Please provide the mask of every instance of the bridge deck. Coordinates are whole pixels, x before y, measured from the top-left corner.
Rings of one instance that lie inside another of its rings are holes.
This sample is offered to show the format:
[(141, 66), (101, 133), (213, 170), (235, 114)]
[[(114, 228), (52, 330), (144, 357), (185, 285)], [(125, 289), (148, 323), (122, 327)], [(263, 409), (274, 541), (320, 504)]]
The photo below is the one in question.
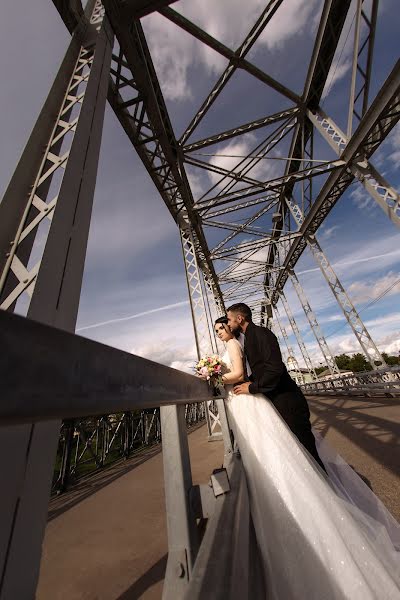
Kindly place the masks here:
[[(47, 527), (37, 600), (132, 600), (137, 598), (160, 599), (167, 549), (162, 473), (162, 456), (159, 450), (154, 448), (127, 462), (122, 463), (82, 483), (78, 488), (52, 501), (50, 508), (50, 519)], [(398, 445), (400, 422), (400, 400), (382, 399), (324, 398), (315, 396), (309, 398), (313, 424), (339, 451), (342, 455), (363, 477), (367, 478), (376, 494), (380, 497), (396, 518), (400, 520)], [(200, 427), (189, 435), (194, 483), (206, 482), (213, 468), (222, 465), (222, 442), (207, 443), (205, 427)]]

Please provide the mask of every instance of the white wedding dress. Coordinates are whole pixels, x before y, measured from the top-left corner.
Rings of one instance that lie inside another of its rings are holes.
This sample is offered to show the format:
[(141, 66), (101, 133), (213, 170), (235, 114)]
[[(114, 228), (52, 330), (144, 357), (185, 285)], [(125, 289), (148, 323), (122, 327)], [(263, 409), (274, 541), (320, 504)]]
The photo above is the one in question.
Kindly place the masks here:
[[(262, 395), (233, 395), (232, 386), (226, 385), (227, 397), (227, 416), (242, 458), (249, 492), (251, 512), (258, 544), (261, 552), (266, 588), (266, 597), (270, 600), (400, 600), (400, 526), (370, 489), (346, 463), (320, 438), (316, 437), (318, 451), (329, 475), (329, 479), (295, 437), (270, 402)], [(222, 358), (230, 371), (232, 365), (227, 351)]]

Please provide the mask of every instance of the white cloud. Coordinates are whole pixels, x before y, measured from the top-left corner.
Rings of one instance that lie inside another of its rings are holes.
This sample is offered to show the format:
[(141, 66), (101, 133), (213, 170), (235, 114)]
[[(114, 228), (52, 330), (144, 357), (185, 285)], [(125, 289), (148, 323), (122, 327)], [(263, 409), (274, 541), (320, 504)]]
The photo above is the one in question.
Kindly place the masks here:
[(123, 317), (117, 318), (80, 327), (76, 331), (78, 332), (84, 330), (92, 329), (100, 327), (111, 324), (113, 324), (138, 318), (152, 314), (181, 307), (189, 304), (189, 300), (163, 306), (153, 309), (144, 311), (131, 315)]
[(391, 295), (400, 293), (400, 273), (390, 272), (377, 280), (357, 281), (354, 282), (349, 286), (348, 291), (354, 302), (364, 302), (370, 300), (376, 299), (382, 295), (380, 294), (387, 292), (385, 295)]
[(289, 9), (289, 3), (283, 3), (261, 36), (260, 41), (270, 49), (277, 49), (282, 48), (288, 38), (301, 34), (306, 28), (309, 32), (317, 27), (318, 21), (315, 17), (317, 2), (314, 0), (291, 0)]
[[(226, 145), (218, 149), (213, 157), (209, 159), (210, 164), (224, 169), (230, 171), (242, 162), (244, 157), (248, 155), (256, 144), (256, 139), (254, 135), (250, 134), (242, 135), (239, 141), (232, 141)], [(258, 163), (247, 172), (245, 176), (258, 180), (266, 180), (273, 177), (276, 169), (272, 163), (261, 158)], [(217, 184), (222, 177), (219, 173), (208, 172), (210, 179), (213, 184)], [(249, 164), (249, 161), (245, 161), (240, 169)], [(223, 185), (230, 181), (230, 179), (224, 179)]]
[(379, 206), (374, 200), (370, 194), (366, 191), (364, 187), (360, 184), (360, 185), (356, 187), (351, 191), (350, 196), (352, 199), (354, 204), (362, 211), (372, 212)]
[(321, 233), (321, 238), (325, 239), (326, 240), (332, 237), (333, 233), (337, 230), (340, 229), (340, 225), (334, 225), (330, 227), (324, 227)]
[(387, 153), (387, 159), (396, 164), (400, 163), (400, 124), (397, 124), (393, 130), (390, 135), (390, 141), (392, 153), (391, 154)]
[[(153, 13), (142, 20), (148, 42), (164, 94), (169, 100), (186, 100), (192, 97), (189, 78), (190, 70), (193, 66), (200, 65), (210, 74), (219, 74), (224, 68), (227, 60), (204, 44), (198, 42), (191, 36), (157, 13)], [(182, 2), (173, 7), (215, 38), (235, 50), (243, 41), (265, 7), (263, 0), (249, 0), (245, 3), (240, 0), (203, 0), (199, 2)], [(290, 37), (303, 33), (306, 28), (315, 28), (316, 24), (312, 18), (318, 0), (292, 0), (282, 4), (257, 42), (257, 49), (265, 47), (273, 51), (281, 48)]]
[(202, 179), (200, 175), (194, 172), (192, 168), (188, 168), (186, 165), (186, 171), (193, 197), (195, 201), (199, 199), (202, 195), (204, 190), (204, 187), (202, 183)]
[[(394, 325), (397, 326), (400, 324), (400, 312), (391, 313), (371, 319), (365, 322), (366, 327), (385, 327), (389, 325), (392, 326)], [(388, 340), (392, 342), (392, 339)]]
[(182, 339), (175, 337), (161, 337), (156, 343), (154, 341), (137, 346), (132, 347), (130, 351), (131, 353), (165, 365), (183, 371), (193, 374), (193, 367), (197, 360), (197, 355), (195, 343), (186, 343), (182, 346)]
[(337, 58), (332, 62), (331, 71), (332, 75), (328, 75), (327, 84), (324, 89), (321, 100), (324, 100), (334, 87), (347, 73), (351, 67), (351, 61), (347, 60), (343, 63), (339, 65)]

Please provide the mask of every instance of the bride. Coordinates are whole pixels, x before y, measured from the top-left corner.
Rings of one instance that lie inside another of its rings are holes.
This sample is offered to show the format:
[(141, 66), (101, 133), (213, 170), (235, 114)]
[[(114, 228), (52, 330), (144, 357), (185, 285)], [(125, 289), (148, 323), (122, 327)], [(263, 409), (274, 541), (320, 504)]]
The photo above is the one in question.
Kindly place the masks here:
[(261, 394), (233, 394), (233, 384), (244, 380), (243, 351), (240, 343), (229, 330), (226, 319), (222, 317), (215, 322), (216, 334), (226, 345), (226, 351), (222, 358), (228, 370), (222, 377), (227, 394), (226, 403), (228, 419), (242, 458), (249, 490), (251, 514), (262, 559), (267, 598), (275, 600), (343, 600), (400, 599), (400, 526), (368, 487), (346, 463), (322, 439), (317, 437), (318, 452), (326, 468), (329, 478), (290, 430), (267, 398)]

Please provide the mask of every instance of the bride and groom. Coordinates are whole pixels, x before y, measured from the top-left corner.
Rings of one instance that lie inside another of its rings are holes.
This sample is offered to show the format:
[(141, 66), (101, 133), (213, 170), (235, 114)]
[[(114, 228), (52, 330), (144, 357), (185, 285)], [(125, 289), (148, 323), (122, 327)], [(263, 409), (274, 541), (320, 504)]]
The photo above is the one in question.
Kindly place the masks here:
[[(222, 378), (227, 394), (226, 400), (227, 416), (243, 461), (249, 493), (252, 518), (262, 561), (267, 597), (274, 600), (289, 599), (334, 600), (400, 599), (400, 526), (379, 500), (353, 470), (325, 441), (313, 435), (307, 402), (301, 391), (288, 374), (282, 360), (277, 339), (270, 330), (254, 325), (249, 307), (241, 303), (229, 307), (227, 315), (216, 320), (214, 330), (227, 347), (222, 359), (228, 369)], [(246, 381), (246, 358), (251, 371), (250, 381)], [(236, 337), (244, 333), (244, 350)]]

